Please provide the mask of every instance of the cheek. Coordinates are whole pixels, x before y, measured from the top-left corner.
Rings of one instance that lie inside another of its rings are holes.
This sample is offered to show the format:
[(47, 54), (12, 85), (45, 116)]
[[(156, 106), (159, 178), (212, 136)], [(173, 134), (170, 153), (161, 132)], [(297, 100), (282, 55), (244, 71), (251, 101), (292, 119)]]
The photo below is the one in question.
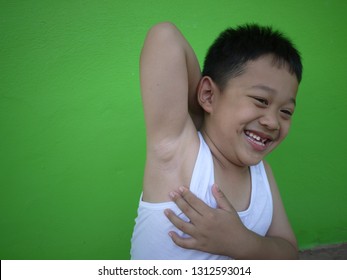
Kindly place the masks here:
[(282, 123), (281, 128), (280, 137), (281, 141), (285, 139), (287, 136), (289, 132), (291, 123), (289, 122), (287, 122), (283, 124)]

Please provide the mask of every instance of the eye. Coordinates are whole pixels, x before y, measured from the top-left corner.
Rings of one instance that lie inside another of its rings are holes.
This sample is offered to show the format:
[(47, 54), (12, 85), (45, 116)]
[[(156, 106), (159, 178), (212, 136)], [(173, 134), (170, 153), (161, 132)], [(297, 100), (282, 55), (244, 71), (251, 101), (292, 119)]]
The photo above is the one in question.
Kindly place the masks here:
[(268, 105), (269, 104), (268, 100), (267, 100), (263, 98), (257, 97), (253, 97), (253, 99), (254, 99), (259, 103), (263, 105)]
[(291, 117), (293, 114), (293, 112), (289, 110), (284, 109), (280, 111), (288, 117)]

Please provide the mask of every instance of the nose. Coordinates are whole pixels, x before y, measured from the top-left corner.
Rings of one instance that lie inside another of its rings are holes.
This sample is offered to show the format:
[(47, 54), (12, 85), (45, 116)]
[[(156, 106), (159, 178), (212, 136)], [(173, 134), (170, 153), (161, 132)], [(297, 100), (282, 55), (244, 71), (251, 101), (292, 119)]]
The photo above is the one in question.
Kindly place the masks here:
[(280, 124), (278, 118), (278, 114), (277, 116), (276, 112), (272, 112), (268, 111), (267, 113), (262, 116), (259, 120), (259, 123), (263, 126), (270, 130), (274, 130), (275, 131), (280, 129)]

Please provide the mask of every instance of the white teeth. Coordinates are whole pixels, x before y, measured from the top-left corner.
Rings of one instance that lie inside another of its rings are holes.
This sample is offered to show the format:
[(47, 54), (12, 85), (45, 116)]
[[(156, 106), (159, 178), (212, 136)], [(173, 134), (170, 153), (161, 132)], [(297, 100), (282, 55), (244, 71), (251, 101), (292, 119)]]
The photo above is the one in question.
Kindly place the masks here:
[(246, 130), (246, 134), (252, 138), (258, 141), (260, 141), (262, 142), (260, 143), (264, 145), (266, 141), (266, 139), (264, 139), (259, 136), (254, 134), (254, 133), (247, 131)]

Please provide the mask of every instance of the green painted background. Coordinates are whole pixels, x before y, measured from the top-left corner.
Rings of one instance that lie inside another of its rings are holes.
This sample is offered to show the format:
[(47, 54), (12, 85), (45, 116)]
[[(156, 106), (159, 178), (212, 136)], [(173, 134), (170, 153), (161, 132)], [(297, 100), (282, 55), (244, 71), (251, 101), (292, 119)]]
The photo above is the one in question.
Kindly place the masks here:
[(214, 0), (209, 2), (198, 0), (165, 1), (161, 0), (137, 1), (98, 0), (92, 1), (0, 0), (0, 242), (0, 259), (128, 259), (131, 235), (141, 186), (145, 155), (145, 131), (139, 88), (138, 61), (143, 39), (149, 27), (159, 21), (172, 21), (182, 30), (202, 61), (208, 46), (221, 30), (228, 26), (250, 22), (272, 25), (290, 36), (302, 52), (305, 70), (291, 133), (282, 146), (269, 158), (276, 176), (287, 210), (301, 248), (347, 241), (346, 135), (347, 77), (347, 1), (277, 1), (273, 0), (251, 1)]

